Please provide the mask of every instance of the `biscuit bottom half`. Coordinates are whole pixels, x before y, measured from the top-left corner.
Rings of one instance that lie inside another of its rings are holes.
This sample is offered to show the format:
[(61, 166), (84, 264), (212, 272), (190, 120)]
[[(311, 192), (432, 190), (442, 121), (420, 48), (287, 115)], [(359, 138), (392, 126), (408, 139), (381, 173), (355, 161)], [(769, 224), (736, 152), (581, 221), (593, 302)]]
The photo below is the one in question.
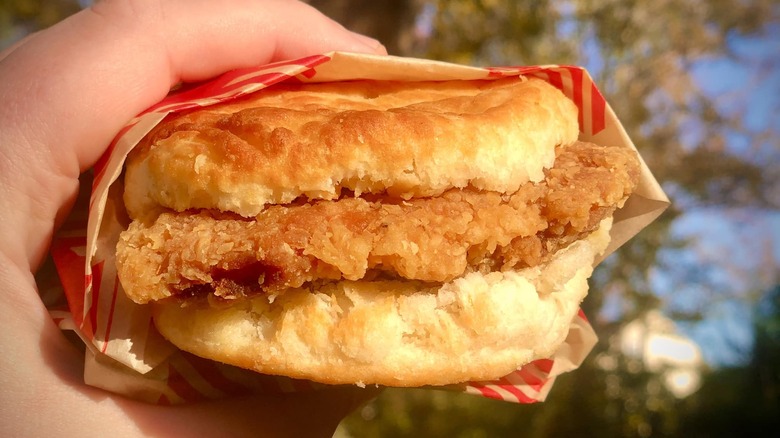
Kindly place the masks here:
[(605, 249), (609, 240), (610, 219), (606, 219), (585, 239), (572, 243), (542, 265), (509, 272), (471, 273), (449, 282), (433, 286), (424, 282), (392, 280), (316, 282), (290, 290), (271, 301), (267, 295), (258, 295), (220, 308), (203, 301), (161, 300), (153, 304), (154, 321), (159, 331), (175, 345), (196, 355), (263, 373), (281, 375), (331, 384), (372, 384), (409, 387), (497, 379), (534, 360), (551, 356), (566, 338), (571, 322), (587, 292), (594, 257)]

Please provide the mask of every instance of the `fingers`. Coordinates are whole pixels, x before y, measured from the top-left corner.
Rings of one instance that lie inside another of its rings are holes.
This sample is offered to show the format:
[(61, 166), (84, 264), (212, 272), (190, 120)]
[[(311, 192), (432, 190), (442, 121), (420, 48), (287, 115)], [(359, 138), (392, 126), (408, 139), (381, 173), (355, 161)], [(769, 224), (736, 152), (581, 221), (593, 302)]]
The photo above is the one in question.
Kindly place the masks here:
[(237, 0), (215, 2), (208, 0), (171, 0), (152, 3), (158, 7), (134, 7), (134, 2), (118, 4), (114, 2), (99, 3), (91, 10), (97, 15), (113, 23), (119, 23), (126, 28), (134, 28), (137, 22), (145, 23), (142, 31), (135, 35), (135, 43), (144, 40), (150, 50), (155, 50), (166, 56), (172, 75), (170, 82), (201, 80), (234, 68), (262, 64), (281, 59), (288, 59), (335, 50), (377, 53), (384, 53), (384, 48), (375, 40), (350, 32), (306, 4), (289, 0)]
[[(127, 1), (106, 0), (73, 16), (27, 42), (8, 55), (0, 72), (6, 90), (28, 89), (29, 95), (15, 99), (22, 109), (41, 113), (46, 123), (43, 131), (24, 126), (28, 132), (37, 132), (35, 143), (47, 145), (49, 139), (72, 140), (62, 146), (75, 146), (81, 170), (92, 164), (104, 145), (124, 122), (163, 97), (172, 85), (180, 81), (201, 80), (231, 69), (334, 50), (383, 53), (384, 49), (379, 43), (348, 31), (304, 3), (288, 0), (229, 0), (216, 2), (209, 0)], [(64, 139), (59, 131), (64, 122), (70, 128)], [(33, 94), (46, 100), (44, 105), (28, 98)]]
[[(246, 8), (235, 8), (230, 14), (222, 13), (221, 21), (206, 29), (197, 25), (221, 13), (222, 2), (207, 1), (203, 7), (169, 19), (176, 31), (171, 33), (171, 28), (163, 25), (164, 40), (169, 41), (169, 55), (174, 73), (184, 80), (199, 80), (224, 71), (226, 67), (233, 68), (321, 53), (336, 49), (342, 50), (375, 53), (384, 53), (384, 49), (377, 41), (348, 31), (335, 22), (323, 16), (309, 5), (295, 1), (283, 1), (248, 2), (253, 8), (262, 5), (263, 11), (258, 11), (257, 16), (248, 16)], [(162, 10), (165, 17), (173, 16)], [(198, 44), (190, 44), (195, 39)]]
[(346, 30), (307, 5), (294, 0), (125, 0), (104, 0), (8, 50), (0, 65), (0, 129), (0, 182), (13, 188), (0, 193), (4, 205), (16, 205), (16, 210), (0, 213), (7, 228), (17, 227), (12, 233), (0, 234), (0, 238), (12, 238), (30, 250), (25, 254), (33, 265), (42, 256), (48, 236), (40, 231), (52, 227), (56, 210), (74, 195), (76, 176), (95, 162), (115, 134), (125, 122), (166, 95), (172, 85), (178, 82), (204, 79), (231, 69), (334, 50), (386, 53), (380, 44)]

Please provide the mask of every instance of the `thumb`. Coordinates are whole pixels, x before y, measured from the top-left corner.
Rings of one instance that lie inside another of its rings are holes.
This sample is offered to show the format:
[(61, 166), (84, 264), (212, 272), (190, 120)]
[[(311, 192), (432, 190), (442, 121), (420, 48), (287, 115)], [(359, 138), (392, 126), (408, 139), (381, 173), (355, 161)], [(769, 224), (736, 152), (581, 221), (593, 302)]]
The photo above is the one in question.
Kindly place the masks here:
[(4, 225), (0, 237), (12, 258), (37, 264), (45, 251), (58, 209), (75, 195), (78, 174), (93, 165), (116, 133), (126, 121), (164, 97), (173, 85), (181, 81), (201, 80), (232, 69), (335, 50), (375, 53), (387, 53), (378, 42), (348, 31), (306, 4), (291, 0), (105, 0), (32, 37), (11, 49), (0, 62), (0, 152), (0, 184), (11, 188), (0, 192), (1, 204), (16, 206), (0, 213)]

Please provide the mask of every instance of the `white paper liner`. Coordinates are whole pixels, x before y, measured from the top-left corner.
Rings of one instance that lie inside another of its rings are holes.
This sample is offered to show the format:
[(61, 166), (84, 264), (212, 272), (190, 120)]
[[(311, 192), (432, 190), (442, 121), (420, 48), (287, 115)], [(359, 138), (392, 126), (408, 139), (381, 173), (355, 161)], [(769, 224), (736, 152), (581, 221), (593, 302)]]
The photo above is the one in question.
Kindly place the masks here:
[[(114, 252), (118, 234), (128, 223), (121, 202), (121, 183), (117, 182), (127, 153), (158, 123), (169, 113), (212, 104), (257, 91), (284, 80), (320, 82), (360, 79), (391, 80), (450, 80), (491, 79), (521, 75), (544, 79), (563, 91), (580, 109), (581, 141), (634, 148), (624, 129), (586, 71), (580, 67), (552, 65), (548, 66), (480, 68), (416, 59), (333, 52), (281, 63), (232, 71), (204, 84), (180, 90), (129, 122), (117, 136), (95, 168), (86, 222), (83, 214), (66, 227), (67, 233), (60, 233), (53, 243), (52, 252), (70, 311), (64, 311), (62, 306), (51, 308), (51, 315), (62, 329), (74, 329), (87, 345), (85, 379), (88, 384), (147, 402), (166, 404), (191, 402), (254, 392), (285, 392), (316, 389), (319, 385), (311, 382), (257, 374), (203, 359), (181, 352), (162, 338), (154, 328), (147, 308), (131, 302), (122, 292), (114, 264)], [(545, 399), (557, 375), (577, 369), (596, 342), (596, 336), (583, 314), (579, 313), (574, 319), (567, 340), (551, 358), (533, 362), (502, 378), (491, 382), (473, 382), (443, 388), (519, 403), (537, 402)], [(605, 257), (655, 219), (670, 203), (644, 163), (638, 189), (616, 215), (611, 234), (612, 241)]]

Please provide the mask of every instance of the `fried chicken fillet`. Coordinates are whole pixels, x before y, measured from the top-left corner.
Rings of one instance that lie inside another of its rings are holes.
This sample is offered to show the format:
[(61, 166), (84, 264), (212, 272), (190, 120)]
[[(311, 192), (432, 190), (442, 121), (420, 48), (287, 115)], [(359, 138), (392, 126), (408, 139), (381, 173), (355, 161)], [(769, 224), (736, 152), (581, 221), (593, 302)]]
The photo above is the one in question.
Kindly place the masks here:
[(577, 141), (577, 109), (561, 93), (541, 80), (511, 79), (492, 81), (458, 81), (438, 83), (357, 83), (283, 86), (253, 98), (176, 117), (159, 125), (129, 157), (124, 199), (132, 220), (117, 246), (117, 267), (125, 293), (138, 304), (153, 304), (157, 328), (177, 346), (203, 356), (262, 372), (335, 383), (374, 383), (398, 386), (431, 385), (500, 377), (529, 361), (550, 354), (561, 343), (578, 304), (585, 295), (594, 258), (606, 247), (611, 217), (632, 193), (641, 170), (634, 151)]
[(555, 165), (540, 183), (528, 183), (512, 194), (454, 188), (437, 197), (400, 200), (381, 195), (270, 206), (255, 217), (248, 219), (235, 214), (209, 210), (162, 213), (153, 223), (134, 222), (124, 236), (119, 261), (129, 275), (138, 279), (129, 293), (139, 302), (162, 299), (174, 295), (190, 296), (211, 293), (223, 299), (234, 299), (261, 293), (274, 295), (316, 280), (357, 280), (377, 275), (430, 282), (447, 282), (472, 271), (507, 270), (539, 265), (558, 249), (594, 231), (602, 219), (608, 217), (633, 188), (639, 170), (630, 150), (578, 143), (560, 151)]

